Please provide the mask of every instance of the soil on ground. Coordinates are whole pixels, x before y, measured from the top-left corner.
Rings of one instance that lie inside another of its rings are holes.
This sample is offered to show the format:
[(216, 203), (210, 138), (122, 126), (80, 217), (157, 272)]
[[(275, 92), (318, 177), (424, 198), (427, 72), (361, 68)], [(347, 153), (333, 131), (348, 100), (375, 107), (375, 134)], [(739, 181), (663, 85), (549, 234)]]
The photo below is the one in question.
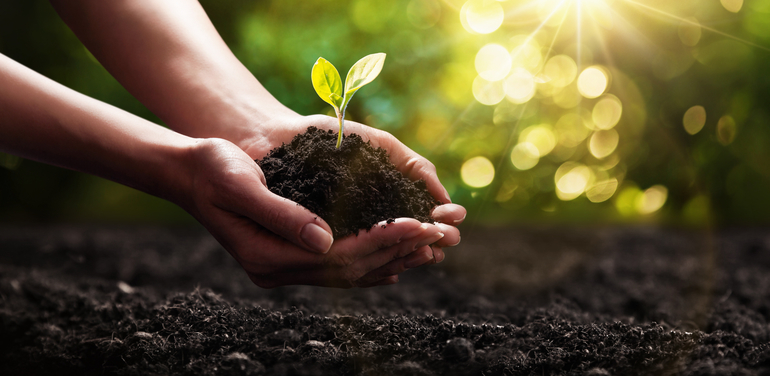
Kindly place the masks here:
[(331, 131), (323, 131), (315, 127), (309, 127), (307, 131), (294, 137), (292, 141), (273, 150), (264, 158), (257, 161), (265, 175), (268, 187), (274, 193), (298, 203), (324, 219), (331, 228), (335, 239), (369, 229), (378, 223), (402, 217), (415, 218), (422, 222), (431, 222), (431, 210), (440, 203), (429, 194), (424, 181), (413, 182), (402, 175), (390, 161), (387, 152), (381, 148), (374, 148), (355, 133), (345, 137), (339, 149), (336, 148), (337, 135)]
[(150, 374), (229, 375), (769, 375), (770, 367), (770, 233), (763, 229), (704, 232), (649, 228), (463, 228), (463, 243), (448, 251), (444, 263), (405, 272), (397, 285), (368, 289), (337, 290), (301, 286), (264, 290), (252, 285), (233, 259), (202, 229), (74, 227), (0, 227), (0, 375), (146, 375)]

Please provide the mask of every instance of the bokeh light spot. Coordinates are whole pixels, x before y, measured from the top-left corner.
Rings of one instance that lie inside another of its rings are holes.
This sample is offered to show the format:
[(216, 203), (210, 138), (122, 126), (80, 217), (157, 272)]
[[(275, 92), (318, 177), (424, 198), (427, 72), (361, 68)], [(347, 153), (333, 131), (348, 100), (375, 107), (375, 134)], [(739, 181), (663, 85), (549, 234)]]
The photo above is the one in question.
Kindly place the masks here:
[(616, 208), (621, 215), (629, 217), (638, 214), (638, 209), (637, 204), (639, 197), (644, 193), (632, 182), (628, 182), (624, 188), (617, 194), (614, 202)]
[(618, 98), (611, 94), (607, 94), (595, 104), (592, 113), (592, 119), (597, 128), (606, 130), (614, 127), (620, 120), (622, 113), (622, 103)]
[(540, 124), (542, 125), (531, 126), (525, 129), (519, 134), (519, 143), (530, 143), (538, 149), (538, 156), (541, 157), (550, 153), (554, 148), (556, 144), (556, 137), (550, 126), (546, 124)]
[(558, 135), (558, 143), (567, 147), (575, 147), (585, 140), (590, 132), (589, 125), (590, 121), (586, 116), (582, 116), (578, 113), (574, 112), (569, 112), (560, 118), (555, 125), (555, 129)]
[(656, 185), (649, 188), (642, 193), (636, 196), (636, 207), (639, 213), (644, 214), (649, 214), (659, 210), (666, 202), (668, 193), (668, 189), (662, 185)]
[(720, 0), (723, 7), (730, 12), (735, 13), (739, 12), (741, 9), (743, 5), (743, 0)]
[(618, 186), (618, 182), (617, 178), (609, 178), (611, 179), (604, 180), (597, 182), (590, 187), (586, 191), (586, 196), (591, 202), (596, 203), (604, 202), (612, 197), (616, 191)]
[(593, 173), (590, 168), (580, 163), (574, 162), (566, 162), (557, 169), (554, 179), (557, 197), (564, 201), (572, 200), (583, 194), (588, 186), (593, 181)]
[(529, 170), (538, 164), (540, 156), (538, 148), (530, 142), (523, 142), (516, 145), (511, 152), (510, 158), (513, 165), (520, 170)]
[(478, 102), (489, 106), (497, 104), (503, 100), (505, 96), (505, 91), (503, 87), (503, 81), (488, 81), (479, 76), (474, 80), (472, 89), (474, 97)]
[(504, 89), (507, 97), (511, 102), (519, 104), (528, 102), (534, 95), (536, 87), (534, 78), (530, 72), (522, 68), (517, 68), (504, 80)]
[(477, 156), (466, 161), (461, 168), (461, 177), (464, 183), (475, 188), (480, 188), (488, 186), (494, 179), (495, 173), (495, 169), (492, 163), (486, 158), (482, 156)]
[(683, 124), (686, 131), (689, 135), (694, 135), (701, 131), (705, 124), (706, 120), (706, 112), (704, 107), (697, 105), (688, 109), (685, 113), (683, 119)]
[(548, 60), (544, 68), (544, 74), (549, 78), (549, 82), (552, 86), (559, 87), (565, 87), (575, 80), (577, 73), (577, 66), (574, 60), (570, 57), (566, 55), (557, 55)]
[(512, 58), (508, 50), (504, 47), (498, 44), (487, 44), (478, 51), (475, 60), (475, 66), (479, 76), (489, 81), (496, 81), (501, 80), (507, 76), (511, 69)]
[(701, 38), (702, 32), (701, 27), (699, 22), (696, 18), (692, 17), (688, 17), (683, 20), (680, 24), (678, 28), (678, 34), (683, 44), (689, 46), (693, 46), (697, 45)]
[(607, 88), (609, 80), (605, 70), (597, 66), (585, 68), (578, 78), (577, 86), (580, 94), (587, 98), (596, 98), (603, 94)]
[(726, 115), (719, 119), (717, 126), (717, 138), (721, 144), (726, 145), (732, 143), (735, 138), (737, 131), (737, 125), (735, 121), (732, 116)]
[(617, 147), (619, 142), (619, 134), (613, 129), (608, 130), (596, 131), (592, 136), (589, 142), (589, 149), (592, 155), (598, 159), (602, 159), (613, 153)]
[(576, 84), (571, 84), (563, 88), (553, 95), (553, 100), (556, 105), (562, 108), (567, 109), (571, 109), (576, 107), (579, 105), (583, 98), (579, 92)]
[(501, 26), (504, 19), (504, 12), (502, 7), (496, 0), (470, 0), (463, 5), (460, 13), (461, 21), (466, 30), (473, 33), (484, 34), (488, 34), (494, 32)]

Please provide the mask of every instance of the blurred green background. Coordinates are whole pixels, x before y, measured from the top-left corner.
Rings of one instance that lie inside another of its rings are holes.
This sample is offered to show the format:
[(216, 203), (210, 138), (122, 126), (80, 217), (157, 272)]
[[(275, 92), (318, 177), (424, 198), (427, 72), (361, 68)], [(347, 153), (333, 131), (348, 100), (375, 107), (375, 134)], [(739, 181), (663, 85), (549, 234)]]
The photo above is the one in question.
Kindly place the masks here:
[[(200, 0), (215, 25), (235, 54), (280, 101), (301, 114), (327, 113), (331, 109), (315, 95), (310, 82), (310, 68), (320, 55), (344, 72), (362, 55), (383, 51), (389, 55), (381, 76), (358, 94), (347, 111), (351, 118), (390, 132), (437, 165), (439, 175), (455, 201), (468, 207), (472, 221), (492, 223), (657, 223), (694, 226), (723, 225), (760, 225), (770, 223), (770, 112), (770, 0), (537, 0), (409, 0), (297, 1)], [(186, 223), (194, 221), (175, 205), (105, 180), (0, 154), (0, 221), (8, 223), (60, 221)], [(57, 16), (46, 0), (0, 2), (0, 52), (64, 85), (155, 122), (160, 121), (126, 91), (100, 66)]]

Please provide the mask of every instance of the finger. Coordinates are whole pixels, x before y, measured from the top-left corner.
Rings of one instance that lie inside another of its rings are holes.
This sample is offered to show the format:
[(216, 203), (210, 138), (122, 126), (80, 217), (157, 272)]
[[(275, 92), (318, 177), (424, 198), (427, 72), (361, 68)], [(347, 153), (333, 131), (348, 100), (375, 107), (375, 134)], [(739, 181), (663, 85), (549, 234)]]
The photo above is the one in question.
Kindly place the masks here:
[[(351, 265), (352, 280), (357, 280), (374, 270), (376, 270), (388, 265), (391, 266), (380, 273), (376, 279), (382, 278), (388, 275), (398, 274), (410, 268), (416, 267), (428, 261), (427, 258), (433, 258), (432, 252), (428, 252), (422, 259), (419, 255), (413, 256), (416, 251), (436, 242), (445, 235), (436, 228), (429, 228), (421, 236), (375, 252)], [(416, 263), (416, 259), (423, 260)]]
[(423, 246), (407, 256), (392, 261), (378, 268), (371, 271), (356, 281), (356, 284), (360, 286), (367, 286), (388, 276), (401, 274), (407, 270), (421, 266), (428, 263), (432, 263), (434, 258), (432, 250), (428, 247)]
[(445, 258), (445, 254), (442, 247), (435, 245), (433, 245), (429, 248), (431, 248), (434, 256), (434, 259), (432, 263), (437, 264), (442, 262)]
[[(254, 181), (255, 174), (239, 181), (241, 185), (232, 189), (232, 194), (221, 208), (247, 217), (279, 236), (309, 251), (322, 254), (328, 252), (333, 242), (332, 232), (328, 224), (319, 217), (295, 202), (272, 193), (265, 185)], [(263, 176), (256, 163), (254, 167), (258, 176)]]
[(352, 235), (337, 240), (331, 250), (325, 257), (326, 263), (333, 266), (346, 267), (351, 265), (362, 258), (376, 251), (390, 247), (394, 245), (414, 239), (424, 235), (428, 231), (435, 233), (439, 232), (438, 227), (434, 225), (426, 224), (420, 222), (412, 218), (398, 218), (394, 222), (377, 224), (367, 231), (360, 231), (358, 235)]
[(455, 246), (459, 244), (461, 239), (459, 230), (456, 227), (440, 223), (435, 224), (445, 236), (436, 242), (435, 245), (441, 247), (448, 247)]
[[(408, 255), (417, 249), (426, 248), (426, 244), (432, 244), (443, 236), (439, 231), (437, 226), (426, 224), (418, 224), (415, 228), (420, 231), (418, 235), (409, 234), (410, 238), (399, 241), (389, 246), (381, 247), (365, 256), (352, 262), (344, 261), (334, 254), (337, 250), (333, 249), (325, 257), (334, 261), (327, 261), (328, 265), (300, 272), (286, 273), (279, 275), (272, 275), (273, 282), (279, 285), (290, 284), (303, 284), (346, 288), (358, 285), (358, 280), (371, 271), (396, 260), (403, 260), (404, 256)], [(384, 272), (378, 275), (378, 278), (367, 278), (367, 284), (405, 270), (402, 266), (393, 265), (389, 272)], [(384, 233), (388, 229), (382, 229)]]
[(324, 255), (308, 252), (304, 249), (269, 231), (248, 218), (216, 209), (217, 211), (206, 216), (202, 223), (217, 240), (241, 265), (248, 272), (257, 274), (278, 273), (290, 270), (299, 271), (317, 268), (322, 265)]
[(463, 222), (467, 214), (467, 212), (465, 208), (459, 205), (450, 203), (450, 204), (439, 205), (432, 210), (431, 217), (436, 221), (450, 225), (457, 226)]

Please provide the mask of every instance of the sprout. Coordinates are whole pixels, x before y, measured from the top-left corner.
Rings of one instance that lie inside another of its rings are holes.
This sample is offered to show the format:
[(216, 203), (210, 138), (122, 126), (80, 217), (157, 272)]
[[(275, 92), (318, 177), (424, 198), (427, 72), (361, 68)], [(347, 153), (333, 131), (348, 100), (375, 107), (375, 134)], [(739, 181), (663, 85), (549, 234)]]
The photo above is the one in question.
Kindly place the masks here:
[(334, 66), (324, 58), (320, 57), (316, 62), (312, 68), (311, 77), (314, 89), (320, 97), (334, 108), (339, 122), (340, 127), (337, 140), (336, 148), (340, 148), (341, 143), (343, 136), (345, 110), (350, 100), (356, 92), (360, 88), (374, 80), (381, 72), (386, 55), (385, 53), (376, 53), (364, 57), (354, 64), (349, 71), (346, 78), (343, 97), (343, 91), (340, 74)]

